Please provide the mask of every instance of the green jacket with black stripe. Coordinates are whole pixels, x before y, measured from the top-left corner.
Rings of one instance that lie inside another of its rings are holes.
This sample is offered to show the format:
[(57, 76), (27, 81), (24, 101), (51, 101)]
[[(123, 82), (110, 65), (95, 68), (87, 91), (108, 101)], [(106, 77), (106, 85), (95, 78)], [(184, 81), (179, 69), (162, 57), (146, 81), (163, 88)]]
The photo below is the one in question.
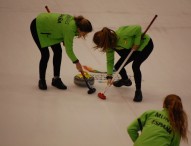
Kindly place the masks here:
[[(128, 126), (127, 130), (130, 137), (134, 143), (134, 146), (179, 146), (180, 144), (180, 140), (181, 138), (179, 134), (173, 131), (169, 121), (168, 111), (165, 109), (161, 110), (163, 111), (150, 110), (143, 113), (139, 118), (135, 120)], [(142, 131), (140, 135), (139, 134), (138, 132), (141, 131), (142, 128)]]
[(46, 47), (63, 42), (65, 46), (66, 52), (69, 58), (74, 62), (78, 59), (77, 58), (73, 51), (73, 40), (76, 35), (77, 37), (77, 27), (75, 22), (74, 17), (67, 14), (48, 13), (42, 13), (38, 15), (36, 19), (36, 23), (37, 31), (41, 47), (43, 48)]

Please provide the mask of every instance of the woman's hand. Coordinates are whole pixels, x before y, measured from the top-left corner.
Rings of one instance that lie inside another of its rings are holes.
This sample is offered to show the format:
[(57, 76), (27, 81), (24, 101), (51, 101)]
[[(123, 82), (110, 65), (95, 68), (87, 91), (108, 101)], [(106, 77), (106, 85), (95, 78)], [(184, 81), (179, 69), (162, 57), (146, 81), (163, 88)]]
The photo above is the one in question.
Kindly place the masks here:
[(112, 79), (113, 78), (112, 75), (107, 75), (106, 80), (107, 78), (107, 85), (111, 86), (113, 84)]
[(139, 45), (133, 45), (132, 50), (136, 51), (139, 47)]
[(111, 86), (113, 84), (112, 79), (107, 79), (107, 85)]
[(76, 65), (76, 69), (80, 72), (84, 71), (83, 70), (82, 66), (81, 66), (80, 62), (77, 62)]

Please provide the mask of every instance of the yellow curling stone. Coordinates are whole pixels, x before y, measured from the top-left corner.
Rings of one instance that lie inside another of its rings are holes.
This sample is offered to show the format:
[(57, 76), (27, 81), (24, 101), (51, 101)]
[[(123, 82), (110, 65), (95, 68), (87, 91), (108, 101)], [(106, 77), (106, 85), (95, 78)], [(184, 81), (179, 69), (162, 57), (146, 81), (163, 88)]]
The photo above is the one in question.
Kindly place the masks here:
[[(74, 83), (79, 86), (84, 87), (86, 87), (87, 86), (85, 81), (82, 75), (83, 74), (78, 74), (74, 76)], [(94, 84), (94, 77), (86, 72), (84, 72), (84, 74), (89, 84), (92, 85)]]

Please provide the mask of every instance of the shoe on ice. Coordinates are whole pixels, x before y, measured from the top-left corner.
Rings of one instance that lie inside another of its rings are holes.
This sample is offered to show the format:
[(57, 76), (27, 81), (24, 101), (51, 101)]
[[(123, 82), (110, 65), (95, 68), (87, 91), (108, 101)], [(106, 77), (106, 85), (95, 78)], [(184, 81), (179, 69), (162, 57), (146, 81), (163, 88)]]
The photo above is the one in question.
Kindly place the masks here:
[(53, 86), (59, 89), (67, 89), (67, 86), (65, 85), (64, 84), (61, 80), (61, 78), (53, 78), (52, 81), (52, 86)]
[(142, 94), (141, 90), (137, 90), (136, 89), (135, 94), (133, 101), (136, 102), (141, 102), (143, 97), (142, 98)]
[(43, 90), (47, 90), (47, 87), (46, 80), (42, 79), (40, 79), (38, 83), (38, 85), (39, 89)]
[(132, 85), (132, 81), (129, 79), (125, 80), (122, 79), (118, 80), (114, 82), (113, 83), (114, 86), (116, 87), (127, 86), (131, 86)]

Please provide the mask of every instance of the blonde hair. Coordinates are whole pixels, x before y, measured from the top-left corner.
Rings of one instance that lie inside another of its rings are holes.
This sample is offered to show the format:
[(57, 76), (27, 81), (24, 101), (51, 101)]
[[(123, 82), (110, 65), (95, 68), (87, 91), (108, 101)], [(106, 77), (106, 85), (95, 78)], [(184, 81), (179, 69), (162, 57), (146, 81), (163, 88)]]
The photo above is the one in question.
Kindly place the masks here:
[(95, 33), (93, 37), (93, 42), (97, 45), (93, 48), (102, 48), (102, 52), (107, 52), (105, 51), (109, 48), (113, 48), (116, 47), (117, 41), (117, 37), (116, 33), (112, 30), (106, 27), (103, 28), (103, 29)]
[(183, 111), (183, 107), (182, 102), (180, 97), (174, 94), (171, 94), (166, 96), (163, 104), (163, 107), (167, 109), (168, 110), (170, 123), (172, 127), (172, 128), (174, 131), (179, 133), (182, 139), (188, 141), (187, 133), (188, 131), (188, 121), (187, 116), (184, 110)]

